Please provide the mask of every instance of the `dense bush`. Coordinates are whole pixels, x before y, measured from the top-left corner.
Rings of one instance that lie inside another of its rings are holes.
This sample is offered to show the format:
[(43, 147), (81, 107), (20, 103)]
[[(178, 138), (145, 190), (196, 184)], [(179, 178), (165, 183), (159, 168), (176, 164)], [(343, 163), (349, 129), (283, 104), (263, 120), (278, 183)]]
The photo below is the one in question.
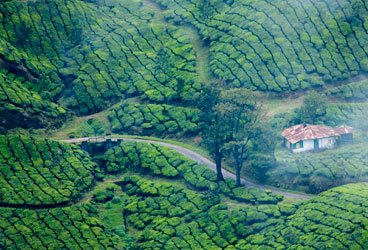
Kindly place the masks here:
[(227, 180), (220, 183), (216, 182), (216, 174), (206, 166), (198, 164), (194, 161), (183, 156), (174, 150), (153, 144), (136, 142), (123, 142), (119, 145), (108, 150), (102, 157), (107, 172), (114, 174), (130, 171), (136, 172), (139, 171), (143, 173), (173, 179), (182, 180), (190, 187), (196, 190), (205, 191), (217, 191), (233, 199), (244, 202), (253, 203), (276, 203), (282, 199), (282, 197), (271, 193), (256, 189), (250, 189), (242, 187), (236, 188), (234, 180)]
[(353, 145), (345, 145), (340, 148), (319, 153), (313, 153), (293, 154), (284, 150), (280, 151), (277, 156), (278, 166), (268, 173), (268, 183), (279, 186), (285, 188), (316, 193), (323, 191), (336, 186), (351, 182), (368, 181), (368, 150), (366, 144), (355, 144)]
[(44, 209), (39, 209), (35, 210), (27, 209), (0, 208), (0, 246), (5, 249), (108, 249), (116, 248), (120, 240), (115, 236), (111, 235), (97, 218), (96, 209), (90, 205), (83, 206), (75, 206), (62, 208)]
[[(74, 109), (83, 114), (101, 110), (127, 96), (139, 96), (150, 101), (167, 103), (177, 101), (190, 102), (196, 99), (201, 86), (195, 67), (195, 55), (188, 36), (185, 32), (172, 25), (164, 24), (151, 8), (136, 1), (125, 3), (116, 0), (102, 1), (92, 7), (87, 1), (74, 0), (68, 1), (59, 0), (51, 1), (42, 0), (30, 2), (16, 1), (9, 1), (0, 3), (1, 14), (0, 19), (0, 54), (13, 63), (22, 65), (36, 74), (45, 76), (38, 83), (27, 87), (55, 100), (60, 99), (63, 105)], [(22, 43), (18, 42), (17, 33), (23, 36)], [(23, 27), (28, 32), (22, 32), (18, 30)]]
[(222, 202), (207, 193), (200, 193), (184, 188), (180, 185), (178, 185), (159, 180), (154, 182), (147, 179), (136, 176), (124, 177), (122, 181), (118, 183), (129, 196), (125, 206), (123, 208), (128, 227), (140, 232), (135, 242), (134, 247), (141, 249), (180, 249), (184, 248), (193, 249), (223, 249), (227, 247), (232, 250), (239, 240), (266, 227), (274, 225), (277, 222), (283, 222), (289, 214), (296, 210), (290, 207), (270, 205), (266, 207), (260, 206), (248, 206), (240, 208), (229, 208)]
[(111, 128), (112, 132), (117, 133), (123, 132), (148, 135), (155, 134), (179, 134), (188, 135), (198, 133), (199, 129), (199, 110), (191, 108), (178, 107), (169, 105), (164, 105), (148, 104), (146, 105), (125, 103), (112, 111), (109, 116), (109, 120), (111, 124)]
[(293, 215), (289, 216), (286, 222), (275, 225), (271, 228), (267, 228), (259, 234), (252, 235), (241, 241), (236, 247), (238, 249), (254, 249), (256, 244), (261, 249), (365, 249), (367, 245), (367, 219), (363, 212), (368, 208), (367, 196), (368, 186), (363, 184), (351, 184), (332, 189), (323, 193), (317, 197), (303, 204)]
[(96, 165), (89, 157), (86, 153), (77, 147), (62, 143), (46, 140), (23, 136), (0, 136), (0, 203), (26, 205), (35, 205), (58, 204), (65, 203), (76, 198), (93, 185), (93, 174)]
[(169, 0), (154, 0), (166, 9), (166, 17), (175, 23), (186, 22), (195, 26), (209, 46), (211, 71), (219, 78), (236, 87), (242, 86), (263, 91), (283, 92), (322, 86), (326, 82), (348, 78), (368, 69), (367, 6), (361, 1), (336, 0), (332, 1), (275, 1), (261, 0), (211, 1), (208, 7), (203, 10), (203, 0), (187, 0), (183, 1)]
[(359, 81), (347, 84), (342, 85), (337, 87), (331, 88), (326, 91), (326, 94), (331, 97), (337, 98), (350, 101), (355, 101), (360, 100), (365, 101), (368, 97), (368, 80), (364, 79)]
[(18, 77), (4, 69), (0, 69), (0, 114), (2, 121), (1, 127), (3, 127), (7, 129), (17, 127), (22, 127), (26, 128), (30, 127), (37, 128), (52, 124), (57, 125), (65, 118), (66, 112), (63, 108), (47, 100), (42, 98), (36, 93), (27, 89), (25, 86), (31, 84), (21, 77)]

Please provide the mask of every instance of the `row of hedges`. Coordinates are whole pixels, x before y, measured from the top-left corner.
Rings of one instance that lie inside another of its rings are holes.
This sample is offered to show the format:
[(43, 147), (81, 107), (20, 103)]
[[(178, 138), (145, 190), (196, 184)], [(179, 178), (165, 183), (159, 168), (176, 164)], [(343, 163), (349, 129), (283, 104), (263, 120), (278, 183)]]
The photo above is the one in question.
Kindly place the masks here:
[(349, 101), (366, 100), (368, 97), (368, 80), (364, 79), (359, 81), (343, 85), (333, 88), (327, 90), (326, 93), (329, 97), (337, 98)]
[(254, 0), (224, 1), (229, 4), (223, 4), (218, 1), (213, 1), (205, 8), (202, 0), (154, 0), (167, 9), (166, 13), (167, 19), (177, 23), (182, 21), (190, 23), (197, 27), (201, 35), (209, 45), (211, 71), (219, 78), (230, 83), (235, 87), (242, 86), (252, 89), (279, 92), (299, 90), (323, 85), (327, 81), (334, 81), (348, 78), (368, 69), (367, 5), (360, 1), (339, 0), (315, 2), (311, 0), (287, 2), (280, 0), (276, 1)]
[(32, 210), (28, 209), (0, 208), (0, 248), (5, 249), (99, 249), (116, 249), (120, 239), (115, 236), (111, 235), (108, 231), (97, 218), (96, 209), (90, 205), (76, 206), (61, 208)]
[[(40, 94), (49, 96), (54, 99), (61, 99), (62, 104), (84, 114), (99, 111), (127, 96), (139, 96), (150, 101), (170, 103), (176, 101), (190, 102), (196, 99), (201, 86), (196, 70), (195, 54), (189, 39), (185, 32), (172, 25), (165, 24), (157, 17), (150, 7), (136, 1), (125, 3), (116, 0), (106, 1), (95, 4), (79, 0), (65, 1), (61, 0), (51, 1), (42, 0), (34, 2), (11, 1), (0, 4), (2, 11), (0, 18), (0, 41), (8, 49), (0, 50), (0, 54), (9, 60), (19, 63), (39, 74), (44, 74), (47, 81), (37, 83), (32, 89), (38, 90)], [(16, 40), (21, 32), (23, 37), (21, 41)]]
[(189, 159), (172, 149), (153, 144), (137, 142), (122, 142), (120, 145), (109, 149), (102, 157), (107, 173), (115, 174), (130, 171), (134, 172), (139, 171), (143, 173), (167, 178), (171, 179), (182, 180), (189, 186), (195, 190), (206, 191), (210, 190), (219, 192), (231, 198), (242, 202), (246, 202), (255, 204), (260, 203), (276, 203), (282, 199), (282, 196), (277, 195), (257, 189), (247, 188), (242, 187), (236, 188), (234, 180), (228, 180), (218, 183), (216, 180), (216, 175), (214, 171), (210, 170), (207, 166), (198, 164), (194, 161)]
[(239, 239), (243, 238), (267, 227), (271, 227), (277, 223), (282, 223), (288, 215), (295, 211), (295, 207), (287, 205), (277, 206), (273, 205), (267, 206), (249, 206), (241, 208), (229, 209), (225, 204), (220, 202), (219, 196), (211, 192), (197, 192), (184, 188), (180, 185), (158, 180), (154, 182), (137, 176), (125, 177), (118, 183), (129, 196), (123, 208), (127, 227), (139, 231), (134, 247), (142, 249), (234, 249)]
[(368, 210), (368, 184), (351, 184), (332, 189), (307, 202), (298, 209), (293, 215), (289, 216), (286, 222), (264, 230), (259, 234), (252, 235), (239, 242), (236, 249), (258, 249), (275, 249), (366, 249), (368, 243), (367, 231), (368, 221), (364, 211)]
[(328, 105), (326, 112), (326, 114), (322, 120), (323, 123), (333, 126), (338, 126), (342, 124), (347, 124), (352, 126), (356, 128), (360, 128), (363, 124), (361, 124), (365, 122), (364, 119), (367, 113), (368, 107), (368, 103), (333, 103)]
[(198, 133), (199, 129), (200, 112), (196, 109), (172, 106), (170, 105), (163, 105), (149, 104), (145, 105), (141, 104), (134, 104), (124, 103), (124, 104), (110, 112), (109, 119), (111, 126), (112, 133), (119, 133), (123, 132), (128, 133), (149, 135), (156, 134), (181, 134), (185, 135)]
[(67, 144), (24, 136), (18, 136), (9, 135), (0, 137), (0, 203), (4, 204), (21, 205), (48, 205), (65, 203), (76, 198), (83, 192), (90, 188), (94, 182), (93, 172), (96, 168), (96, 164), (92, 162), (87, 153), (77, 147)]
[(297, 189), (308, 192), (317, 193), (342, 184), (353, 182), (368, 181), (368, 150), (366, 144), (354, 144), (352, 145), (346, 145), (338, 149), (322, 152), (324, 153), (313, 153), (293, 154), (284, 150), (278, 153), (277, 159), (279, 163), (277, 167), (268, 173), (268, 181), (270, 184), (294, 190)]
[(19, 126), (22, 127), (41, 127), (49, 124), (50, 123), (56, 124), (64, 119), (66, 114), (66, 111), (58, 105), (46, 100), (42, 98), (36, 93), (27, 89), (25, 86), (31, 84), (23, 78), (18, 77), (6, 70), (0, 68), (0, 115), (2, 118), (2, 126), (6, 128), (11, 128)]

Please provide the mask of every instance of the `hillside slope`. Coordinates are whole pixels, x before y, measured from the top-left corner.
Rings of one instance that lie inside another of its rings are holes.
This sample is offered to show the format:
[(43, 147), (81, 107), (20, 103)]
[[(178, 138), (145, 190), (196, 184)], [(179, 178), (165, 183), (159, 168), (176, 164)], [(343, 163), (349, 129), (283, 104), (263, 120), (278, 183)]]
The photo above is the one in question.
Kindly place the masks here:
[(312, 0), (304, 1), (295, 0), (291, 1), (244, 0), (232, 1), (215, 1), (187, 0), (183, 1), (169, 0), (154, 0), (166, 9), (166, 17), (174, 23), (188, 23), (196, 27), (210, 50), (210, 67), (215, 76), (225, 81), (232, 86), (242, 86), (257, 90), (277, 92), (292, 91), (322, 86), (326, 83), (348, 78), (368, 70), (367, 5), (364, 1), (356, 0), (316, 1)]

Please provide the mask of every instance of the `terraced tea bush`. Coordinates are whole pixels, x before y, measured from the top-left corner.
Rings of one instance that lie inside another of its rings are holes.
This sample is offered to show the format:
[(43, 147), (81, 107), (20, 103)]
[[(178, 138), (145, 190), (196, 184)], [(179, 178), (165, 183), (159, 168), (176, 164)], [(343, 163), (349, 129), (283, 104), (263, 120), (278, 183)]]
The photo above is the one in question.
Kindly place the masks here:
[(249, 88), (263, 91), (284, 92), (323, 86), (325, 82), (329, 82), (347, 78), (368, 70), (367, 5), (362, 1), (337, 0), (331, 1), (287, 1), (251, 0), (225, 1), (226, 5), (221, 1), (211, 1), (205, 9), (202, 0), (154, 0), (166, 9), (167, 19), (175, 23), (183, 22), (192, 24), (198, 29), (205, 43), (209, 45), (211, 71), (219, 78), (236, 87), (243, 86)]
[(236, 248), (239, 249), (254, 249), (258, 247), (260, 249), (332, 249), (365, 249), (367, 245), (367, 230), (368, 220), (364, 213), (368, 207), (367, 196), (368, 186), (365, 182), (358, 184), (351, 184), (332, 189), (321, 194), (317, 197), (303, 204), (293, 215), (289, 216), (285, 223), (280, 224), (264, 230), (259, 234), (252, 235), (240, 241)]
[(368, 80), (364, 79), (359, 81), (343, 85), (333, 88), (327, 90), (326, 93), (327, 95), (332, 97), (350, 101), (355, 101), (360, 100), (365, 101), (368, 97)]
[(77, 147), (62, 143), (46, 140), (23, 136), (0, 136), (0, 204), (23, 205), (39, 205), (37, 206), (56, 204), (61, 204), (66, 203), (76, 198), (93, 185), (94, 179), (92, 174), (96, 168), (96, 164), (92, 162), (87, 153)]
[(30, 209), (0, 208), (0, 246), (6, 249), (111, 249), (116, 248), (119, 243), (120, 239), (110, 233), (97, 218), (96, 209), (90, 205), (76, 206), (62, 208), (44, 209), (40, 209), (34, 210)]
[(179, 134), (188, 135), (198, 133), (199, 129), (200, 111), (196, 109), (190, 108), (179, 107), (167, 105), (146, 104), (148, 105), (125, 103), (121, 106), (113, 110), (109, 116), (109, 120), (111, 124), (111, 129), (113, 133), (118, 133), (122, 132), (147, 135), (156, 134)]
[(366, 144), (355, 144), (353, 145), (345, 145), (340, 148), (319, 153), (312, 153), (294, 154), (284, 151), (279, 152), (277, 157), (279, 163), (277, 167), (268, 173), (268, 182), (273, 185), (291, 189), (297, 189), (308, 192), (317, 193), (342, 184), (351, 182), (368, 181), (368, 150)]
[(91, 118), (78, 124), (72, 131), (68, 133), (69, 138), (83, 137), (94, 136), (101, 136), (105, 134), (108, 130), (108, 123), (107, 125), (105, 121), (98, 120), (100, 119)]
[[(151, 7), (138, 1), (132, 1), (125, 3), (115, 0), (104, 1), (96, 4), (78, 0), (66, 1), (59, 0), (51, 1), (42, 0), (34, 2), (11, 1), (0, 4), (3, 13), (0, 17), (0, 54), (15, 64), (20, 64), (33, 71), (37, 76), (44, 74), (49, 81), (37, 83), (33, 88), (44, 94), (50, 95), (53, 100), (59, 100), (64, 106), (69, 107), (83, 114), (99, 111), (127, 96), (140, 96), (145, 99), (156, 102), (167, 103), (176, 101), (191, 102), (197, 98), (201, 87), (201, 83), (196, 72), (195, 56), (189, 38), (184, 31), (174, 26), (164, 23), (154, 12)], [(24, 35), (20, 43), (17, 38), (20, 34)]]
[(182, 180), (190, 187), (196, 190), (205, 191), (217, 191), (233, 199), (243, 202), (254, 203), (276, 203), (282, 199), (282, 196), (277, 195), (257, 189), (252, 189), (241, 187), (237, 189), (234, 180), (227, 180), (220, 183), (216, 182), (216, 175), (214, 171), (210, 170), (207, 166), (198, 164), (194, 161), (183, 156), (174, 150), (153, 144), (136, 142), (123, 142), (119, 145), (110, 149), (101, 157), (108, 173), (115, 174), (130, 171), (136, 172), (139, 171), (146, 174), (163, 177), (170, 179)]
[[(124, 177), (119, 184), (122, 188), (129, 196), (126, 204), (124, 210), (128, 227), (139, 231), (136, 241), (134, 246), (141, 249), (181, 249), (185, 248), (192, 249), (226, 249), (224, 248), (233, 249), (238, 240), (266, 227), (283, 221), (289, 213), (286, 208), (272, 205), (270, 206), (248, 206), (241, 208), (229, 209), (226, 205), (207, 193), (199, 193), (168, 182), (160, 181), (151, 181), (147, 179), (136, 176)], [(295, 210), (290, 207), (289, 212)]]
[(2, 121), (1, 127), (8, 129), (16, 127), (34, 127), (36, 128), (46, 126), (50, 124), (57, 125), (65, 119), (66, 112), (63, 108), (53, 103), (42, 98), (36, 93), (27, 89), (25, 86), (31, 84), (24, 79), (25, 78), (18, 77), (4, 69), (0, 69), (0, 114)]

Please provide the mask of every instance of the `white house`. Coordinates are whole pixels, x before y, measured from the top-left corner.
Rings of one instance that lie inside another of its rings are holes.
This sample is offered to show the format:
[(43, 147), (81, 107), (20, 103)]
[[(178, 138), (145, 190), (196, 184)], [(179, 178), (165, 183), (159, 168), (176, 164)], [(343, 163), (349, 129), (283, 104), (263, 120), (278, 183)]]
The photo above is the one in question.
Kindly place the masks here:
[(283, 131), (282, 135), (284, 139), (285, 146), (289, 149), (294, 153), (302, 152), (325, 149), (330, 149), (336, 147), (340, 143), (348, 142), (352, 141), (352, 134), (353, 130), (351, 127), (343, 126), (335, 128), (330, 127), (326, 126), (305, 124), (300, 124), (289, 128)]

